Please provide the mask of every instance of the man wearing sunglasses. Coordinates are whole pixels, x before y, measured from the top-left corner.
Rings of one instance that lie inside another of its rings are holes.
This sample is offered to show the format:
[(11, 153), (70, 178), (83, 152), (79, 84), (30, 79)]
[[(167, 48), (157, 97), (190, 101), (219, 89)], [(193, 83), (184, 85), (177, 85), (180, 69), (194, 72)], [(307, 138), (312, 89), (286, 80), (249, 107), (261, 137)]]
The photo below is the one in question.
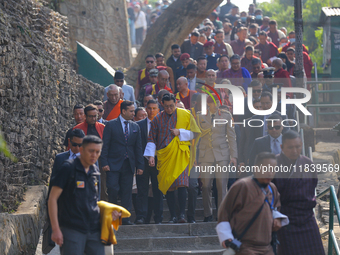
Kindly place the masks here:
[(107, 122), (109, 122), (103, 119), (104, 110), (103, 106), (103, 102), (99, 100), (96, 100), (94, 103), (95, 107), (96, 106), (98, 110), (98, 118), (97, 120), (98, 122), (104, 124), (105, 126)]
[(255, 159), (258, 154), (262, 152), (269, 152), (275, 154), (273, 155), (277, 155), (281, 153), (282, 135), (283, 126), (281, 125), (282, 118), (280, 115), (274, 114), (267, 118), (267, 123), (264, 123), (267, 125), (268, 135), (261, 137), (256, 139), (252, 147), (250, 154), (249, 161), (249, 165), (252, 166), (254, 165)]
[(79, 149), (85, 136), (85, 133), (80, 129), (74, 129), (70, 132), (70, 136), (68, 139), (68, 144), (70, 149), (67, 151), (57, 154), (53, 165), (51, 177), (51, 181), (53, 179), (57, 172), (61, 167), (64, 161), (68, 159), (75, 159), (78, 155), (79, 157)]

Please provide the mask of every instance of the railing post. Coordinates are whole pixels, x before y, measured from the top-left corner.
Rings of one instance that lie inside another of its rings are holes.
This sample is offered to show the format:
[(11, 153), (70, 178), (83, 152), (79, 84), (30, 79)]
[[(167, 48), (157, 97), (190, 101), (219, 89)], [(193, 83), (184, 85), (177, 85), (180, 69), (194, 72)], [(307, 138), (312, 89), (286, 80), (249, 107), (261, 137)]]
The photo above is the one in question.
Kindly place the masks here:
[(334, 217), (334, 199), (332, 194), (332, 190), (330, 190), (330, 199), (329, 216), (329, 233), (328, 250), (328, 255), (332, 255), (333, 249), (333, 244), (331, 236), (331, 232), (333, 231)]

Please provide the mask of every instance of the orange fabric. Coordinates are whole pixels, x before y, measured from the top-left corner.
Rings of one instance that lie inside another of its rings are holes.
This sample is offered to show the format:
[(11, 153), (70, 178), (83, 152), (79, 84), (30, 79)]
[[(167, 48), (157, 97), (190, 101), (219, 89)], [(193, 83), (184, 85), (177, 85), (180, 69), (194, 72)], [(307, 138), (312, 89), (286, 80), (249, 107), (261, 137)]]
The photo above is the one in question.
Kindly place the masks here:
[(111, 111), (109, 115), (108, 115), (106, 119), (107, 121), (115, 119), (120, 115), (120, 106), (123, 101), (124, 100), (119, 100), (119, 101), (114, 107)]
[[(104, 124), (97, 122), (95, 123), (95, 127), (101, 139), (103, 138), (103, 133), (105, 126)], [(86, 121), (84, 121), (84, 122), (77, 125), (73, 128), (73, 130), (76, 129), (80, 129), (84, 131), (85, 135), (87, 135), (87, 133), (88, 125)]]

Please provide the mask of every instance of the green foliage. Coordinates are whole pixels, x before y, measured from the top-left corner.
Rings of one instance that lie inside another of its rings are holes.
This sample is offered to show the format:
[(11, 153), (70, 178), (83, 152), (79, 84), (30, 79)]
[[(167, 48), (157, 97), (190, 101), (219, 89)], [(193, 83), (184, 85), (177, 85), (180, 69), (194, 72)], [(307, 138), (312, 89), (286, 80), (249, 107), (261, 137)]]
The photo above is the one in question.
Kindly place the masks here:
[(10, 152), (8, 148), (7, 147), (6, 141), (3, 138), (1, 134), (0, 135), (0, 153), (2, 153), (7, 157), (11, 159), (12, 161), (16, 162), (17, 160)]

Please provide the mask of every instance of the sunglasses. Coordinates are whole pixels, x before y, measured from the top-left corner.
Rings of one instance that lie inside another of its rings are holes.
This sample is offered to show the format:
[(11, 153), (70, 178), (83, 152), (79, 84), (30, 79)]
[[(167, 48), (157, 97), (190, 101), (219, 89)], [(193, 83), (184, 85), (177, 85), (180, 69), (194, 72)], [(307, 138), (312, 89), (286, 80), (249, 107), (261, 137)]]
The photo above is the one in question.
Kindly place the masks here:
[(98, 109), (98, 110), (101, 114), (104, 110), (105, 109)]
[(154, 63), (154, 61), (146, 61), (146, 63)]
[(254, 93), (261, 93), (263, 91), (261, 90), (253, 90)]
[(268, 130), (273, 130), (275, 128), (275, 130), (278, 130), (282, 127), (280, 126), (273, 126), (275, 127), (272, 126), (268, 126)]
[(82, 145), (83, 144), (79, 144), (77, 143), (71, 142), (71, 145), (74, 147), (81, 147)]
[(124, 80), (116, 80), (116, 82), (124, 82)]

